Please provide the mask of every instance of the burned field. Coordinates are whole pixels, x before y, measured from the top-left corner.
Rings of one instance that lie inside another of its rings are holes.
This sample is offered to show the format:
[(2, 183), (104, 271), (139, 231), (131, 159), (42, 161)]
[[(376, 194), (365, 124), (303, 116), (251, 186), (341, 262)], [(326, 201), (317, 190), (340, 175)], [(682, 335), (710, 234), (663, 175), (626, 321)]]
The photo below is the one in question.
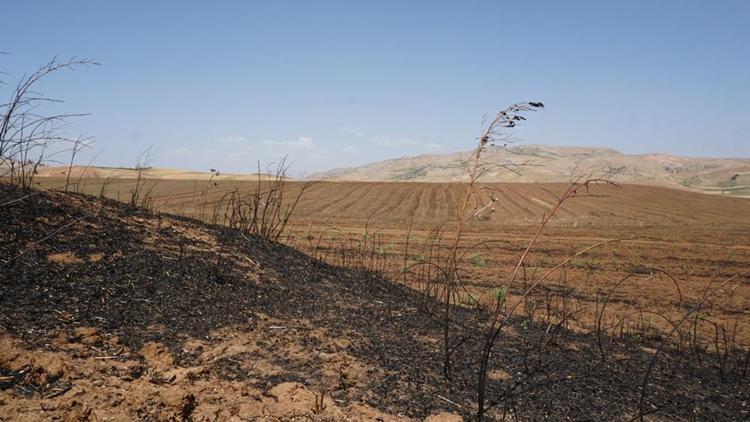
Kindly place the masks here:
[[(579, 330), (588, 331), (598, 323), (623, 333), (628, 329), (665, 331), (671, 328), (671, 321), (685, 313), (687, 298), (699, 296), (707, 286), (750, 272), (750, 199), (720, 197), (662, 187), (633, 185), (611, 186), (598, 185), (568, 200), (542, 233), (524, 265), (525, 276), (532, 278), (580, 250), (599, 243), (611, 241), (571, 260), (543, 284), (534, 300), (540, 304), (556, 299), (575, 309)], [(430, 183), (322, 182), (308, 186), (279, 241), (333, 266), (374, 270), (423, 292), (435, 278), (434, 263), (445, 262), (455, 224), (457, 203), (466, 190), (465, 184)], [(460, 241), (462, 285), (466, 288), (456, 300), (468, 304), (491, 301), (496, 289), (513, 268), (539, 223), (555, 203), (552, 195), (564, 191), (566, 184), (514, 184), (482, 184), (475, 205), (477, 212), (489, 203), (490, 196), (497, 198), (490, 208), (471, 218)], [(152, 180), (142, 182), (142, 203), (157, 212), (167, 212), (219, 224), (226, 223), (227, 196), (236, 190), (249, 195), (258, 184), (254, 182), (223, 180)], [(740, 276), (714, 296), (709, 319), (693, 321), (702, 337), (713, 343), (713, 337), (725, 335), (740, 346), (750, 347), (750, 318), (745, 317), (750, 305), (750, 284)], [(134, 183), (133, 179), (80, 179), (75, 189), (128, 202)], [(37, 180), (46, 188), (63, 186), (63, 178), (41, 178)], [(292, 199), (304, 184), (290, 181), (286, 188), (288, 197)]]
[[(303, 253), (294, 248), (175, 215), (155, 214), (108, 200), (57, 192), (25, 193), (3, 186), (0, 231), (2, 238), (0, 392), (0, 413), (15, 419), (35, 420), (70, 415), (92, 418), (217, 420), (226, 418), (281, 420), (308, 418), (326, 420), (418, 419), (450, 413), (470, 419), (476, 408), (477, 374), (487, 319), (485, 308), (467, 303), (451, 313), (453, 344), (450, 379), (444, 376), (442, 345), (444, 315), (439, 301), (394, 275), (388, 253), (360, 253), (358, 260), (335, 262), (338, 251), (333, 241)], [(739, 328), (736, 343), (720, 340), (715, 351), (708, 339), (691, 343), (680, 335), (667, 336), (656, 331), (583, 330), (569, 319), (554, 320), (539, 313), (531, 318), (515, 315), (493, 351), (487, 386), (488, 415), (497, 419), (668, 419), (744, 419), (748, 417), (747, 357)], [(284, 240), (301, 248), (316, 237), (309, 220), (316, 214), (302, 212)], [(424, 225), (408, 233), (384, 218), (379, 233), (388, 234), (398, 250), (408, 237), (430, 232)], [(716, 239), (712, 259), (733, 240), (740, 246), (743, 233), (735, 227)], [(723, 265), (727, 274), (747, 266), (746, 249), (741, 249)], [(496, 257), (468, 269), (478, 277), (504, 261)], [(685, 287), (683, 308), (690, 309), (700, 297)], [(550, 238), (565, 239), (563, 226), (551, 229)], [(355, 233), (360, 240), (365, 227), (349, 223)], [(712, 235), (708, 229), (694, 231), (698, 237)], [(566, 250), (565, 242), (546, 251)], [(522, 227), (512, 234), (520, 238), (526, 233)]]

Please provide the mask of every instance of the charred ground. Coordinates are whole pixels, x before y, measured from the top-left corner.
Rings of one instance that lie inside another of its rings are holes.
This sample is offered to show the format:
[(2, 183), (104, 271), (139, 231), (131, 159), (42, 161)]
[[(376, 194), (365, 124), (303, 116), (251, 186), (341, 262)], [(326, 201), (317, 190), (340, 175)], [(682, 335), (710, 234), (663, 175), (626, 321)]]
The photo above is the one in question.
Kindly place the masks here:
[[(454, 312), (456, 331), (452, 382), (443, 377), (441, 344), (442, 324), (439, 304), (425, 295), (371, 273), (332, 267), (288, 247), (177, 216), (151, 214), (113, 201), (52, 191), (25, 193), (0, 184), (0, 309), (0, 389), (0, 413), (19, 419), (53, 418), (74, 412), (89, 417), (119, 414), (142, 419), (225, 419), (229, 417), (283, 419), (310, 417), (321, 419), (421, 418), (447, 411), (469, 418), (475, 406), (476, 371), (485, 318), (476, 309)], [(643, 373), (659, 343), (660, 338), (612, 339), (614, 361), (598, 360), (593, 337), (555, 327), (514, 323), (495, 351), (489, 396), (497, 418), (629, 420), (638, 414)], [(747, 419), (750, 396), (746, 374), (734, 373), (722, 379), (683, 351), (669, 349), (661, 354), (645, 395), (648, 417), (658, 419)], [(313, 405), (309, 397), (324, 397), (324, 406)]]

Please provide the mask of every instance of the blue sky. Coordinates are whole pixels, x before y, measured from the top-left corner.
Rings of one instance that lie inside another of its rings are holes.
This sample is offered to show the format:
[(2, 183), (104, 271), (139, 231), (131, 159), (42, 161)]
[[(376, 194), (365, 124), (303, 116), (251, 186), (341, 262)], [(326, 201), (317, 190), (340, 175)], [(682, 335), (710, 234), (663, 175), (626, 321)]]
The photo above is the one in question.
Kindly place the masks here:
[[(140, 151), (152, 146), (152, 165), (204, 170), (211, 167), (234, 172), (252, 172), (258, 159), (266, 163), (289, 153), (297, 172), (310, 172), (407, 155), (448, 152), (471, 149), (483, 116), (520, 100), (543, 101), (548, 109), (534, 115), (517, 134), (527, 143), (607, 146), (629, 153), (661, 152), (702, 156), (750, 157), (750, 1), (711, 1), (607, 1), (478, 2), (400, 1), (264, 1), (143, 1), (112, 2), (94, 1), (12, 1), (3, 8), (0, 49), (12, 54), (0, 58), (7, 83), (53, 57), (91, 57), (103, 65), (57, 74), (42, 86), (44, 94), (66, 100), (66, 110), (93, 114), (70, 125), (68, 132), (95, 137), (99, 165), (131, 165)], [(0, 95), (10, 94), (6, 85)]]

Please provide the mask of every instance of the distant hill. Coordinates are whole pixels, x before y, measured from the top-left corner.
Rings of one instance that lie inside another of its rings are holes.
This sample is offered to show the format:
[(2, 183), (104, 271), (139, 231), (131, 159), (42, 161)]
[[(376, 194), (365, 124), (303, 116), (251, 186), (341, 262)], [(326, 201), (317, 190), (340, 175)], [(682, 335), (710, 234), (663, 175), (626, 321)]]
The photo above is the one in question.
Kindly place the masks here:
[[(685, 157), (662, 154), (629, 155), (609, 148), (593, 147), (559, 147), (536, 145), (526, 145), (506, 148), (490, 149), (485, 153), (483, 163), (496, 166), (487, 172), (481, 181), (488, 182), (563, 182), (568, 180), (572, 174), (607, 178), (619, 182), (684, 187), (725, 194), (750, 195), (750, 159)], [(400, 181), (455, 182), (467, 180), (466, 169), (470, 152), (457, 152), (448, 154), (407, 157), (378, 162), (359, 167), (337, 169), (312, 175), (310, 179), (341, 181)]]
[[(65, 178), (70, 170), (72, 180), (79, 178), (108, 179), (134, 179), (138, 177), (138, 169), (123, 167), (74, 166), (70, 168), (66, 166), (40, 166), (36, 177), (51, 178)], [(194, 180), (237, 181), (258, 181), (258, 173), (236, 174), (215, 172), (203, 172), (177, 169), (148, 167), (142, 170), (141, 177), (149, 179), (172, 180)], [(274, 176), (262, 173), (261, 178), (265, 180)]]

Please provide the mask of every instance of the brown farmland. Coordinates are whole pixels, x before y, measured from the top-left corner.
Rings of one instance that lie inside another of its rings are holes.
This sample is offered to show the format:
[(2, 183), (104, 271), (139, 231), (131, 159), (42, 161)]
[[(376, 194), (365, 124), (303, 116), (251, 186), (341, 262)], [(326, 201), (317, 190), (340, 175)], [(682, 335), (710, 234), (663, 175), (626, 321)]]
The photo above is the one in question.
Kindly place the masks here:
[[(612, 240), (570, 261), (548, 280), (532, 302), (539, 306), (523, 309), (528, 313), (549, 314), (542, 304), (569, 307), (576, 310), (576, 326), (570, 328), (589, 331), (600, 317), (599, 325), (622, 333), (653, 330), (661, 333), (708, 287), (740, 274), (715, 296), (710, 312), (694, 321), (698, 334), (711, 338), (721, 333), (740, 345), (750, 346), (750, 287), (746, 273), (750, 270), (750, 199), (712, 196), (656, 186), (626, 185), (618, 186), (595, 186), (566, 202), (532, 250), (524, 271), (526, 278), (548, 270), (577, 251), (600, 242)], [(456, 207), (466, 188), (462, 184), (362, 182), (316, 182), (306, 190), (281, 241), (331, 264), (377, 270), (419, 289), (429, 289), (435, 274), (419, 262), (444, 260), (446, 242), (451, 239)], [(481, 186), (484, 197), (475, 207), (481, 209), (492, 191), (497, 198), (494, 213), (485, 212), (470, 221), (461, 241), (463, 294), (455, 300), (468, 304), (488, 302), (496, 288), (502, 285), (541, 220), (556, 201), (554, 195), (564, 191), (566, 184), (485, 184)], [(248, 193), (256, 187), (256, 182), (215, 180), (148, 180), (144, 181), (142, 202), (152, 210), (223, 223), (226, 195), (235, 189)], [(78, 190), (126, 201), (135, 183), (133, 179), (82, 179)], [(45, 189), (63, 186), (63, 179), (47, 178), (38, 179)], [(288, 198), (300, 189), (302, 182), (288, 183)], [(520, 293), (512, 289), (511, 297)]]

